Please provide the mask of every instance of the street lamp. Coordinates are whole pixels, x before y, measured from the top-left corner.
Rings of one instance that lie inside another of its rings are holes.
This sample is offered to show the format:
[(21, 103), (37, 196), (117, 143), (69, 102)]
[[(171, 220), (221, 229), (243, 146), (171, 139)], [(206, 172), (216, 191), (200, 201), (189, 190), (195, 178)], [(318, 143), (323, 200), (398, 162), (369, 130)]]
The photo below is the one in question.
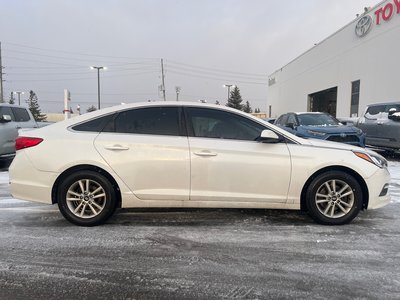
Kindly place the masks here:
[(223, 87), (227, 87), (228, 89), (228, 98), (227, 99), (229, 103), (230, 92), (230, 88), (232, 87), (233, 89), (235, 86), (236, 85), (228, 84), (224, 84)]
[(108, 67), (100, 66), (91, 66), (91, 69), (95, 69), (97, 70), (98, 84), (98, 109), (100, 109), (100, 70), (106, 70), (107, 68)]
[(13, 94), (17, 94), (18, 96), (18, 105), (20, 105), (20, 99), (21, 93), (23, 96), (24, 92), (20, 91), (13, 91)]

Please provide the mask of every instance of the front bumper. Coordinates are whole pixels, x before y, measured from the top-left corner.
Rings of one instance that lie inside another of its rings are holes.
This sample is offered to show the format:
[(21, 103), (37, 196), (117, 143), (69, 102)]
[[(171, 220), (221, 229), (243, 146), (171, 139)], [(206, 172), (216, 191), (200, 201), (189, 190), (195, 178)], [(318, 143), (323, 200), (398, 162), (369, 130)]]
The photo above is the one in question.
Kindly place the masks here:
[(366, 181), (368, 188), (369, 192), (369, 196), (368, 209), (376, 209), (382, 207), (386, 205), (390, 202), (390, 191), (385, 192), (387, 193), (381, 192), (388, 186), (390, 182), (390, 174), (387, 168), (380, 169), (370, 177)]

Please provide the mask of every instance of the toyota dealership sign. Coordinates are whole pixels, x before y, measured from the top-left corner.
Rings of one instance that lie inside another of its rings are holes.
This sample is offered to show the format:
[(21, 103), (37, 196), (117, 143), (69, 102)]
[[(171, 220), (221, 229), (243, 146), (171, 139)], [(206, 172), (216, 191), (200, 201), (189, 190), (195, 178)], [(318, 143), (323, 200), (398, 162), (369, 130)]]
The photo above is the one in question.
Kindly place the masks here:
[(362, 37), (366, 35), (370, 30), (373, 24), (379, 25), (390, 20), (394, 15), (400, 14), (400, 0), (395, 0), (388, 2), (375, 10), (374, 15), (375, 19), (374, 21), (370, 15), (366, 15), (359, 19), (357, 23), (355, 28), (355, 32), (357, 36)]

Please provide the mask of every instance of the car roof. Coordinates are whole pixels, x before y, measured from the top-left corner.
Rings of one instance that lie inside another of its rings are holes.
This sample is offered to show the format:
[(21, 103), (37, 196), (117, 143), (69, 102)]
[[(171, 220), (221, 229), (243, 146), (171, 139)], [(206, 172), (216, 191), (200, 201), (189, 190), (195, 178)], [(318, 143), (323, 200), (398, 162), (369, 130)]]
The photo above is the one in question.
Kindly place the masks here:
[(400, 105), (400, 102), (399, 101), (395, 101), (393, 102), (389, 102), (375, 103), (367, 105), (367, 107), (375, 106), (386, 105)]

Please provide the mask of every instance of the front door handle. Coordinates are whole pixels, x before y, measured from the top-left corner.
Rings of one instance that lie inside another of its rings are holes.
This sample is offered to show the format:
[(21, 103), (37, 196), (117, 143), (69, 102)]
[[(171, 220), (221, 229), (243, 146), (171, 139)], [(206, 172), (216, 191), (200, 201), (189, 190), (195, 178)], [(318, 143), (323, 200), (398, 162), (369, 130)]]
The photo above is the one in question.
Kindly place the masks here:
[(114, 144), (116, 145), (109, 145), (105, 146), (105, 149), (110, 150), (129, 150), (129, 147), (120, 145), (118, 144)]
[(217, 153), (209, 151), (210, 150), (204, 150), (200, 151), (194, 152), (195, 155), (200, 156), (210, 157), (211, 156), (217, 156)]

